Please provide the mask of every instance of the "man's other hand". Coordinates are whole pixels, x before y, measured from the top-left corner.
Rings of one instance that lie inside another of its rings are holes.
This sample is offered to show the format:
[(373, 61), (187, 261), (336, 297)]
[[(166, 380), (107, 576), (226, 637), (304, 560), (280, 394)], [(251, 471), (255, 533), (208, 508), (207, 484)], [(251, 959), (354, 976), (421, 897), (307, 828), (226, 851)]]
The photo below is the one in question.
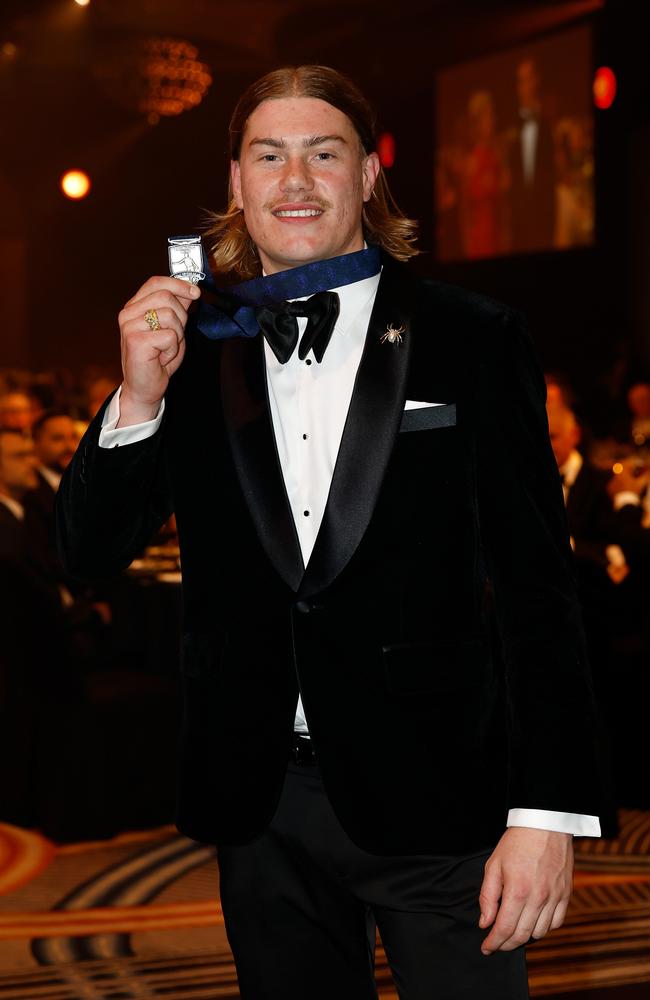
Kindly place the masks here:
[[(126, 426), (150, 420), (156, 416), (170, 378), (179, 367), (183, 359), (185, 347), (184, 337), (190, 303), (200, 296), (200, 290), (189, 283), (176, 278), (157, 276), (149, 279), (126, 304), (119, 315), (123, 376), (119, 426)], [(154, 309), (161, 328), (155, 332), (151, 330), (144, 315)]]
[(510, 951), (528, 942), (530, 938), (538, 939), (562, 925), (572, 891), (573, 853), (572, 835), (520, 827), (511, 827), (504, 834), (487, 862), (479, 899), (481, 909), (480, 928), (493, 927), (480, 948), (486, 956), (496, 951)]

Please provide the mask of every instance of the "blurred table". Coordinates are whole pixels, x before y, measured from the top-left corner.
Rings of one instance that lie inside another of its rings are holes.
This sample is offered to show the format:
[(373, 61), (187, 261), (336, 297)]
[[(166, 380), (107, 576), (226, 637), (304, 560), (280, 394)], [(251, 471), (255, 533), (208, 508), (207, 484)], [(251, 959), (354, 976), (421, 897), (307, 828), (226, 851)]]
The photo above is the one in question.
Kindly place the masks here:
[(178, 547), (169, 544), (158, 546), (150, 546), (111, 587), (110, 601), (113, 609), (112, 661), (124, 670), (140, 673), (173, 676), (177, 674), (180, 645), (181, 619), (181, 578)]

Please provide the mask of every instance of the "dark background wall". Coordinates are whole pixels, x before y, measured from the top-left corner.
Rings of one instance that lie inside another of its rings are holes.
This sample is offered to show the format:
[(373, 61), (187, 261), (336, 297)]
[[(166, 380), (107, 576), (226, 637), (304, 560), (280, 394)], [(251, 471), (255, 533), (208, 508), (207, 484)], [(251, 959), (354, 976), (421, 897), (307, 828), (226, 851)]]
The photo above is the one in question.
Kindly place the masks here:
[[(118, 369), (116, 312), (149, 274), (166, 271), (166, 236), (198, 229), (205, 209), (223, 205), (227, 178), (226, 126), (240, 90), (264, 71), (284, 63), (326, 62), (352, 75), (376, 105), (380, 127), (395, 133), (398, 157), (388, 176), (403, 211), (421, 220), (421, 271), (500, 298), (526, 310), (545, 366), (567, 371), (596, 412), (621, 358), (630, 358), (635, 371), (649, 361), (650, 295), (647, 278), (650, 262), (650, 99), (647, 38), (640, 21), (640, 7), (622, 0), (542, 3), (406, 2), (279, 3), (244, 0), (232, 8), (216, 0), (189, 0), (184, 4), (138, 0), (95, 0), (84, 10), (69, 1), (33, 2), (3, 4), (0, 41), (17, 44), (15, 57), (0, 56), (0, 316), (2, 344), (0, 364), (36, 368), (65, 367), (78, 372), (90, 363)], [(597, 244), (594, 248), (442, 265), (436, 262), (433, 244), (434, 82), (436, 70), (587, 20), (595, 26), (594, 64), (614, 67), (620, 88), (612, 109), (596, 113), (597, 187)], [(212, 68), (214, 82), (204, 102), (195, 110), (152, 126), (108, 97), (97, 78), (97, 65), (116, 56), (123, 39), (153, 33), (188, 38)], [(94, 183), (90, 197), (76, 204), (63, 198), (58, 189), (59, 175), (74, 165), (88, 171)]]

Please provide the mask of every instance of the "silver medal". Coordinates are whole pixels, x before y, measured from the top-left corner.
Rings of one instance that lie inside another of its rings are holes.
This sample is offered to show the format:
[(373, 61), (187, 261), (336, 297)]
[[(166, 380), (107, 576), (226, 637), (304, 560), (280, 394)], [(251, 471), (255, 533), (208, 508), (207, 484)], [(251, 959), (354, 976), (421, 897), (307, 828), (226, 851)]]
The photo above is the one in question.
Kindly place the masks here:
[(195, 236), (168, 237), (169, 272), (171, 276), (196, 284), (207, 276), (204, 271), (203, 250), (200, 237)]

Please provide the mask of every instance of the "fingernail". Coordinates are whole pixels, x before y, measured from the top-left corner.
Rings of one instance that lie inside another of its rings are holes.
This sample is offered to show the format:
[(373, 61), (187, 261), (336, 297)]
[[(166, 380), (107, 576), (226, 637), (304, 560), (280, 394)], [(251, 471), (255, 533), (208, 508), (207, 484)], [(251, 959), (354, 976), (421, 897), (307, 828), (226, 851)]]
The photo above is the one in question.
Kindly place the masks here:
[(483, 955), (486, 956), (486, 957), (491, 955), (492, 953), (491, 951), (483, 949), (481, 949)]
[(198, 287), (194, 285), (190, 285), (190, 294), (193, 298), (197, 298), (199, 297), (201, 293), (199, 288)]

